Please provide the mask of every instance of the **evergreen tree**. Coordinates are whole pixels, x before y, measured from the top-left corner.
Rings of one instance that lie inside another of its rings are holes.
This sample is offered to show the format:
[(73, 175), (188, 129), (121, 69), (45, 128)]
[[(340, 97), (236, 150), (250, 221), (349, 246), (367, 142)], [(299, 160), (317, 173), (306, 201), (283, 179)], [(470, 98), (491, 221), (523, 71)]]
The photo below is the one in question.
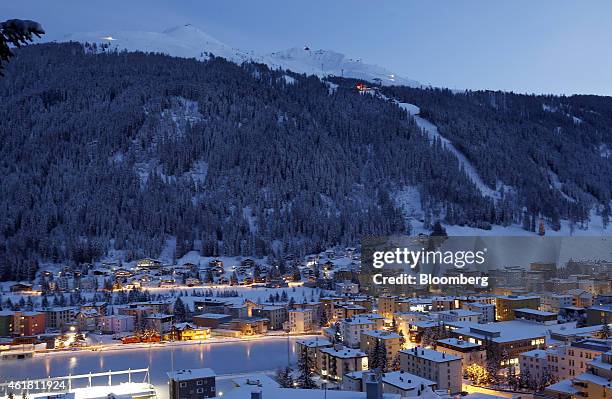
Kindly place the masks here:
[(276, 380), (282, 388), (291, 388), (295, 387), (293, 385), (292, 370), (291, 368), (287, 366), (287, 367), (277, 370), (276, 376)]
[(10, 48), (9, 45), (20, 47), (34, 41), (34, 36), (41, 37), (45, 32), (39, 23), (29, 20), (11, 19), (0, 23), (0, 76), (3, 76), (3, 63), (8, 62), (9, 58), (13, 56), (13, 53)]
[(307, 350), (303, 348), (300, 352), (298, 356), (298, 376), (296, 380), (298, 387), (302, 389), (312, 389), (316, 387), (311, 375), (312, 374), (310, 362), (308, 356)]
[(181, 298), (179, 298), (181, 297), (177, 298), (174, 304), (174, 317), (177, 322), (183, 322), (186, 320), (187, 312), (186, 307), (183, 302)]

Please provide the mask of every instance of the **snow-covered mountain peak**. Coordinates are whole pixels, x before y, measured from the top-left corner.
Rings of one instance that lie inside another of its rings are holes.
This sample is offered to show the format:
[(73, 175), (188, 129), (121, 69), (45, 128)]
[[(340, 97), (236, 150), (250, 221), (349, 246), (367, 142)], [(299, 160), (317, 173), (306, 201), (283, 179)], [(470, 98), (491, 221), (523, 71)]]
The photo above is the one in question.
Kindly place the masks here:
[(380, 81), (381, 84), (392, 85), (422, 86), (419, 82), (401, 77), (394, 73), (378, 65), (364, 63), (360, 58), (350, 58), (344, 54), (332, 50), (312, 49), (306, 46), (302, 48), (296, 47), (281, 51), (268, 54), (268, 57), (280, 66), (280, 67), (298, 72), (323, 76), (333, 75), (366, 80), (371, 81)]
[(197, 43), (213, 43), (217, 45), (221, 45), (227, 47), (226, 45), (215, 38), (209, 35), (205, 32), (198, 28), (190, 24), (186, 24), (169, 28), (161, 32), (162, 34), (178, 39), (184, 40), (188, 43), (196, 44)]
[(71, 34), (65, 37), (64, 41), (71, 41), (108, 44), (112, 49), (134, 51), (157, 52), (179, 57), (202, 59), (207, 59), (210, 54), (221, 57), (233, 62), (240, 63), (247, 61), (252, 61), (266, 64), (272, 68), (279, 68), (286, 69), (299, 73), (313, 74), (321, 77), (325, 77), (330, 75), (374, 81), (378, 81), (382, 84), (395, 85), (422, 86), (419, 82), (401, 77), (390, 71), (377, 65), (364, 63), (359, 59), (350, 58), (342, 53), (329, 50), (314, 50), (307, 47), (296, 47), (264, 55), (234, 48), (220, 41), (198, 28), (190, 24), (186, 24), (167, 29), (161, 32), (128, 31), (85, 32)]

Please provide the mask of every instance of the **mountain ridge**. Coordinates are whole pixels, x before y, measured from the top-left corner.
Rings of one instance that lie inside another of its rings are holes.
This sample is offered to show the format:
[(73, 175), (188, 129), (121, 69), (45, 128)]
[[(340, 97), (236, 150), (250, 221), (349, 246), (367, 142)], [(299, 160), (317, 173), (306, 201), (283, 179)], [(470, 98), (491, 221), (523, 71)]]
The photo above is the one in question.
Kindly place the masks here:
[(104, 44), (111, 49), (135, 51), (157, 52), (173, 56), (205, 60), (211, 54), (239, 64), (250, 61), (264, 64), (273, 69), (285, 69), (300, 73), (322, 77), (335, 76), (375, 81), (379, 81), (382, 85), (402, 85), (421, 88), (421, 83), (415, 80), (402, 77), (381, 66), (364, 63), (359, 59), (354, 59), (337, 51), (318, 49), (311, 49), (307, 46), (291, 48), (266, 54), (258, 54), (252, 51), (247, 51), (227, 45), (191, 24), (186, 24), (168, 28), (160, 32), (137, 31), (79, 32), (64, 36), (63, 41)]

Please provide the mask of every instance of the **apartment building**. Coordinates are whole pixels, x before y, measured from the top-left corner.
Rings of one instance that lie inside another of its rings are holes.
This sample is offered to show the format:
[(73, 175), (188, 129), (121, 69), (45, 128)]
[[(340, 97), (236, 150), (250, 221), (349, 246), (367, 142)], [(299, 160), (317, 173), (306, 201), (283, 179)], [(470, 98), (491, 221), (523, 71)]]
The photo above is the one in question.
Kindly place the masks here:
[(462, 302), (462, 308), (473, 312), (479, 313), (477, 323), (484, 324), (496, 321), (495, 320), (495, 304), (488, 303), (474, 302)]
[[(451, 331), (452, 336), (468, 342), (474, 343), (485, 346), (490, 345), (492, 349), (501, 353), (507, 352), (510, 364), (518, 365), (520, 353), (538, 349), (544, 345), (545, 341), (547, 326), (545, 325), (538, 326), (532, 323), (517, 321), (508, 321), (483, 325), (484, 324), (473, 324), (452, 330)], [(501, 366), (506, 366), (502, 362)]]
[(574, 306), (574, 299), (573, 295), (565, 294), (548, 293), (541, 296), (541, 302), (540, 309), (543, 311), (558, 313), (561, 308), (565, 308), (567, 307)]
[(359, 348), (361, 343), (361, 337), (362, 333), (376, 329), (376, 323), (368, 318), (354, 317), (345, 319), (340, 322), (340, 329), (344, 345), (351, 348)]
[(288, 311), (288, 315), (287, 330), (292, 333), (301, 333), (310, 332), (314, 330), (313, 311), (310, 309), (293, 309)]
[(343, 345), (335, 345), (334, 347), (326, 348), (320, 350), (322, 358), (319, 373), (322, 377), (338, 381), (342, 380), (344, 375), (351, 372), (364, 370), (368, 370), (368, 358), (366, 353), (358, 349), (354, 349), (342, 346)]
[(477, 364), (482, 366), (486, 366), (486, 351), (483, 345), (466, 341), (456, 338), (448, 338), (444, 339), (437, 340), (436, 351), (448, 354), (461, 357), (462, 361), (462, 367), (464, 370), (472, 364)]
[(258, 308), (252, 308), (252, 315), (256, 317), (267, 318), (269, 321), (269, 330), (283, 330), (283, 324), (288, 320), (288, 314), (286, 306), (274, 305), (268, 305)]
[(374, 330), (362, 332), (361, 336), (360, 349), (366, 353), (371, 355), (378, 342), (378, 345), (384, 345), (386, 356), (386, 362), (387, 366), (391, 366), (400, 349), (400, 335), (393, 332), (382, 330)]
[(437, 312), (432, 315), (436, 316), (441, 322), (452, 322), (450, 323), (459, 322), (463, 322), (478, 323), (481, 315), (480, 313), (469, 310), (461, 309), (455, 309), (453, 310), (449, 310)]
[(503, 321), (514, 320), (515, 318), (514, 310), (524, 308), (539, 309), (540, 303), (540, 297), (536, 296), (528, 296), (511, 295), (507, 296), (501, 296), (496, 298), (496, 320)]
[(452, 395), (461, 392), (462, 382), (462, 371), (461, 366), (462, 358), (458, 356), (452, 355), (421, 347), (416, 347), (412, 349), (399, 351), (400, 361), (400, 369), (406, 372), (436, 382), (438, 389), (448, 390)]
[(52, 307), (50, 308), (44, 309), (46, 327), (50, 329), (61, 331), (66, 329), (68, 325), (73, 321), (73, 307)]

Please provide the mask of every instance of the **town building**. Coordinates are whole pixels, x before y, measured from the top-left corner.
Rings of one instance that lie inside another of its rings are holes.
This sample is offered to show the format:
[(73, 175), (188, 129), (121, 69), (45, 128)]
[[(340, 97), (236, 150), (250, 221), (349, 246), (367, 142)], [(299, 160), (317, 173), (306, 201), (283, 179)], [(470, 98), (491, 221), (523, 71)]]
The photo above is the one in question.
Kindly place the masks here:
[(369, 355), (373, 354), (375, 348), (377, 344), (384, 348), (386, 356), (386, 364), (389, 368), (393, 363), (401, 347), (400, 342), (401, 338), (399, 334), (393, 332), (382, 330), (373, 330), (371, 331), (366, 331), (362, 332), (360, 342), (360, 349)]
[(221, 324), (227, 323), (231, 320), (231, 316), (225, 314), (213, 313), (205, 313), (193, 316), (193, 321), (197, 326), (202, 327), (207, 327), (213, 329), (220, 328)]
[(491, 323), (495, 321), (495, 304), (488, 303), (474, 302), (462, 302), (462, 308), (473, 312), (479, 313), (477, 322), (481, 324)]
[(344, 281), (342, 282), (337, 282), (335, 285), (335, 289), (337, 294), (340, 295), (349, 295), (358, 294), (359, 292), (359, 284), (348, 281)]
[(170, 314), (157, 313), (146, 316), (145, 320), (147, 329), (152, 330), (156, 332), (161, 335), (170, 332), (172, 328), (174, 316)]
[(511, 295), (507, 296), (496, 297), (496, 320), (503, 321), (514, 320), (515, 316), (514, 311), (516, 309), (530, 308), (531, 309), (539, 309), (540, 303), (540, 297), (536, 296), (524, 296)]
[(320, 351), (322, 357), (321, 362), (321, 368), (319, 372), (322, 377), (338, 381), (342, 380), (343, 376), (347, 373), (364, 370), (368, 370), (368, 358), (366, 353), (358, 349), (347, 348), (341, 345), (334, 345), (336, 346), (322, 349)]
[(220, 327), (225, 327), (230, 330), (237, 331), (241, 336), (245, 336), (258, 335), (265, 334), (268, 330), (268, 320), (264, 318), (254, 317), (246, 317), (248, 318), (234, 319), (230, 320), (226, 325)]
[(547, 356), (548, 366), (550, 373), (557, 380), (572, 378), (587, 371), (588, 365), (594, 358), (612, 349), (612, 340), (607, 340), (588, 338), (578, 341), (574, 341), (567, 345), (547, 349)]
[[(384, 393), (400, 395), (403, 398), (414, 398), (421, 397), (426, 392), (430, 393), (431, 397), (436, 397), (432, 394), (437, 388), (436, 382), (402, 371), (385, 372), (379, 377), (382, 385), (382, 392)], [(347, 391), (353, 391), (366, 392), (368, 378), (375, 374), (367, 370), (345, 374), (341, 386), (342, 390)]]
[(97, 330), (98, 326), (99, 316), (97, 311), (93, 309), (89, 310), (82, 310), (78, 311), (74, 318), (78, 330), (82, 332), (87, 331), (93, 331)]
[(440, 320), (440, 321), (445, 322), (462, 322), (479, 323), (479, 318), (481, 315), (480, 313), (469, 310), (461, 309), (455, 309), (453, 310), (440, 311), (432, 314)]
[(448, 338), (437, 340), (436, 345), (436, 351), (452, 355), (461, 357), (463, 370), (473, 364), (477, 364), (482, 366), (486, 366), (486, 350), (482, 345), (456, 338)]
[(574, 306), (574, 296), (569, 294), (548, 293), (541, 296), (541, 304), (540, 309), (543, 311), (558, 313), (560, 309), (565, 307)]
[(309, 309), (292, 309), (288, 311), (288, 315), (287, 330), (291, 333), (304, 333), (313, 331), (314, 327), (313, 318), (313, 311)]
[(519, 355), (519, 364), (520, 374), (525, 377), (526, 376), (536, 381), (542, 381), (546, 379), (549, 374), (548, 357), (547, 351), (542, 349), (535, 349), (530, 351), (524, 352)]
[(111, 315), (107, 316), (99, 316), (99, 326), (100, 330), (104, 333), (111, 333), (116, 334), (130, 332), (134, 330), (135, 326), (135, 319), (133, 316), (125, 315)]
[(462, 382), (462, 358), (458, 356), (452, 355), (421, 347), (416, 347), (412, 349), (403, 350), (399, 352), (400, 360), (400, 368), (404, 371), (432, 381), (436, 382), (438, 389), (448, 390), (452, 395), (461, 392)]
[(599, 306), (593, 306), (586, 309), (586, 313), (587, 317), (586, 322), (588, 327), (589, 326), (608, 324), (612, 323), (612, 305), (603, 305)]
[(15, 312), (6, 310), (2, 310), (4, 311), (0, 311), (0, 336), (5, 337), (12, 336), (16, 332), (15, 323)]
[(176, 371), (167, 373), (169, 389), (169, 399), (194, 399), (211, 398), (216, 397), (216, 376), (213, 370), (208, 368), (190, 369)]
[(46, 328), (61, 331), (66, 329), (69, 324), (73, 321), (73, 307), (52, 307), (44, 309), (45, 317)]
[[(519, 356), (521, 353), (540, 348), (545, 344), (546, 330), (546, 326), (542, 325), (539, 329), (535, 323), (519, 321), (511, 321), (488, 324), (470, 324), (450, 331), (452, 336), (469, 342), (485, 346), (489, 345), (491, 350), (497, 353), (507, 353), (510, 365), (517, 365), (519, 361)], [(502, 361), (502, 366), (506, 366)]]
[(211, 329), (207, 327), (199, 327), (191, 323), (184, 322), (182, 323), (177, 323), (173, 325), (169, 334), (170, 339), (180, 341), (201, 341), (209, 339), (211, 336)]
[(376, 329), (376, 323), (368, 318), (355, 317), (344, 319), (340, 322), (340, 329), (344, 345), (345, 345), (351, 348), (359, 348), (361, 343), (361, 337), (362, 333)]
[(562, 380), (545, 388), (544, 395), (542, 395), (546, 398), (579, 399), (579, 398), (600, 399), (609, 398), (612, 394), (612, 355), (612, 351), (608, 351), (592, 360), (587, 367), (587, 371), (571, 379)]
[(32, 336), (44, 334), (46, 330), (46, 322), (45, 313), (41, 312), (29, 311), (24, 312), (15, 312), (16, 319), (15, 323), (16, 327), (18, 324), (18, 334), (21, 336)]
[(322, 369), (322, 356), (320, 353), (321, 349), (329, 348), (334, 345), (328, 339), (316, 337), (316, 338), (301, 340), (296, 341), (297, 348), (299, 353), (306, 352), (308, 359), (308, 364), (310, 364), (312, 368), (312, 371), (317, 372)]
[(269, 319), (269, 323), (268, 328), (273, 331), (283, 330), (283, 325), (288, 319), (288, 314), (286, 306), (274, 305), (267, 305), (262, 307), (252, 309), (252, 316)]
[(558, 314), (556, 313), (548, 312), (535, 309), (525, 308), (519, 309), (514, 309), (515, 319), (522, 320), (530, 321), (549, 325), (558, 323)]

